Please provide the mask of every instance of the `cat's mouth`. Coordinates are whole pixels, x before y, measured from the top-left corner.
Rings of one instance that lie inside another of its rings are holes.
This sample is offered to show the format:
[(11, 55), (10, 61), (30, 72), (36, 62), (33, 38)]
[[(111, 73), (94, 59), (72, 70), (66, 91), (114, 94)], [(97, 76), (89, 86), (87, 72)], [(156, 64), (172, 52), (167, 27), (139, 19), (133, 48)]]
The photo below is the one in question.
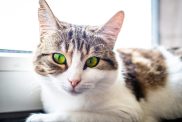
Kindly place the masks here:
[(73, 89), (69, 92), (73, 95), (78, 95), (82, 93), (82, 92), (77, 91), (74, 89)]
[(65, 89), (63, 90), (69, 94), (74, 95), (79, 95), (85, 92), (90, 88), (87, 87), (78, 87), (78, 86), (73, 88), (73, 87), (64, 86), (63, 84), (62, 88)]

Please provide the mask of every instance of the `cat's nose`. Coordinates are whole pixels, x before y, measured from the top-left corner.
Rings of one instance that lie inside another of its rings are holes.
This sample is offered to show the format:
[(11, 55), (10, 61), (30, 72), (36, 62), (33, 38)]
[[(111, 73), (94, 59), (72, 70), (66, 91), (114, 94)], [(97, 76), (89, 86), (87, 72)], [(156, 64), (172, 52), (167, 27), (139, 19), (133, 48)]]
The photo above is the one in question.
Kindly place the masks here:
[(74, 88), (79, 84), (81, 80), (69, 80), (70, 83), (73, 88)]

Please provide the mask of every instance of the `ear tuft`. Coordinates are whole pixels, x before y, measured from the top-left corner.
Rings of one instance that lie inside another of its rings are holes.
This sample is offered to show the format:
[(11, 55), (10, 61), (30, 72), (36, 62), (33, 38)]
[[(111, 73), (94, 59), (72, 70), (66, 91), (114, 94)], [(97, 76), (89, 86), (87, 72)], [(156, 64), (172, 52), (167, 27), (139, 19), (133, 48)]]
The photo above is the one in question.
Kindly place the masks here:
[(107, 44), (108, 43), (111, 48), (113, 48), (116, 40), (117, 38), (123, 23), (124, 17), (124, 12), (122, 11), (120, 11), (116, 13), (101, 29), (100, 32), (106, 39)]

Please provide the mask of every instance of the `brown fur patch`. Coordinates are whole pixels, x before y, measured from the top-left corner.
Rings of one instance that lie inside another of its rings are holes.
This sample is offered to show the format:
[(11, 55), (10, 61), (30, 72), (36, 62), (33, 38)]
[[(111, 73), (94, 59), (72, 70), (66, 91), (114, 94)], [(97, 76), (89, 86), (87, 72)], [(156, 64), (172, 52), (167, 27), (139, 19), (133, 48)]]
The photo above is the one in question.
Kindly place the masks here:
[[(136, 97), (142, 97), (146, 96), (147, 90), (150, 89), (155, 89), (159, 87), (165, 86), (165, 85), (167, 78), (167, 70), (164, 57), (163, 56), (158, 50), (154, 50), (136, 49), (118, 49), (119, 54), (123, 61), (126, 68), (126, 74), (125, 72), (126, 78), (126, 82), (127, 86), (133, 90), (142, 90), (140, 91), (133, 91), (139, 95)], [(138, 86), (133, 86), (136, 85)]]

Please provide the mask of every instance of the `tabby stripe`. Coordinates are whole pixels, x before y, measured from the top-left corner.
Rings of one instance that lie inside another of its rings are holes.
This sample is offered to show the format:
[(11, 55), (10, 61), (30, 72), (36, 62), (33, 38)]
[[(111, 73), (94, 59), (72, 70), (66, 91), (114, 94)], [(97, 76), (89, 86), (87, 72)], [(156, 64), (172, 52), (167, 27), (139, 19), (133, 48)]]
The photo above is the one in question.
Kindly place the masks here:
[(68, 42), (67, 44), (66, 42), (65, 47), (66, 52), (68, 52), (69, 46)]
[(71, 41), (73, 45), (73, 50), (75, 47), (75, 39), (72, 39)]
[(86, 39), (87, 38), (85, 30), (83, 32), (83, 38)]
[(139, 80), (138, 80), (136, 76), (137, 76), (136, 72), (135, 71), (135, 64), (132, 63), (132, 56), (130, 54), (120, 53), (120, 55), (123, 60), (123, 62), (125, 66), (126, 72), (125, 70), (124, 77), (125, 75), (125, 80), (127, 87), (131, 89), (135, 96), (138, 101), (140, 101), (140, 99), (145, 98), (145, 94), (144, 89), (143, 89), (141, 84)]
[(73, 31), (71, 29), (68, 33), (68, 39), (71, 40), (73, 35)]
[(84, 43), (84, 41), (82, 40), (79, 50), (82, 51)]
[(90, 51), (90, 45), (88, 44), (85, 45), (86, 49), (86, 54), (88, 55)]
[(79, 50), (80, 44), (80, 39), (81, 38), (77, 37), (77, 50)]

